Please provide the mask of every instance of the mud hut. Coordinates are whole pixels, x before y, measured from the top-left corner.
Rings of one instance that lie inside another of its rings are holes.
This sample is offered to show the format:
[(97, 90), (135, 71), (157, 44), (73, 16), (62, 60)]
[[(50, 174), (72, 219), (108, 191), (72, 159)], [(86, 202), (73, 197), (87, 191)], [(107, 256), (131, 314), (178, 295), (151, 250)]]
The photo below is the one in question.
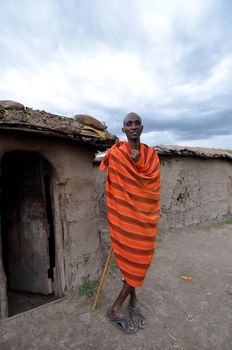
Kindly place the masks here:
[(63, 117), (25, 107), (21, 104), (10, 101), (0, 101), (0, 157), (1, 181), (0, 185), (1, 197), (0, 270), (0, 319), (18, 312), (13, 310), (13, 305), (18, 305), (20, 292), (35, 295), (60, 297), (81, 285), (82, 276), (96, 277), (100, 268), (99, 249), (99, 238), (97, 232), (97, 194), (95, 177), (92, 162), (97, 150), (104, 150), (112, 145), (116, 141), (116, 137), (108, 133), (105, 125), (90, 117), (81, 115), (71, 118)]
[[(167, 145), (154, 146), (159, 155), (161, 166), (161, 217), (158, 225), (162, 229), (181, 227), (208, 222), (212, 220), (219, 220), (232, 217), (232, 152), (226, 150), (209, 148), (191, 147)], [(100, 215), (101, 231), (105, 233), (108, 226), (106, 218), (105, 193), (105, 174), (98, 171), (98, 166), (100, 161), (105, 153), (97, 155), (95, 162), (95, 166), (96, 180), (98, 184)]]

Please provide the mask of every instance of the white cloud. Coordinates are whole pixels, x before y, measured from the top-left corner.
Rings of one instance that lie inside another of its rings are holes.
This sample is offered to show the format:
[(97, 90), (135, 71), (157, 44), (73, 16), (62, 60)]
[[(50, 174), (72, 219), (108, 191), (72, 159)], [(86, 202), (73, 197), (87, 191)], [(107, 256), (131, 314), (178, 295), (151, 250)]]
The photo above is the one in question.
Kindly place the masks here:
[(211, 69), (207, 78), (203, 77), (190, 82), (186, 84), (176, 86), (173, 90), (178, 96), (186, 99), (193, 103), (196, 102), (206, 101), (212, 99), (212, 98), (221, 94), (227, 94), (231, 91), (232, 87), (232, 54), (227, 57), (223, 57), (222, 61), (216, 63)]
[(154, 145), (168, 144), (168, 145), (172, 144), (176, 144), (175, 136), (172, 132), (168, 131), (164, 131), (160, 132), (152, 131), (154, 132), (144, 132), (144, 134), (142, 134), (141, 141), (149, 145)]
[(193, 141), (194, 140), (185, 140), (178, 143), (178, 145), (185, 146), (213, 148), (221, 149), (225, 149), (232, 150), (232, 134), (228, 134), (230, 135), (222, 135), (210, 137), (206, 139), (197, 139)]
[(43, 102), (46, 104), (52, 105), (58, 109), (70, 109), (77, 105), (81, 107), (89, 102), (105, 106), (126, 108), (131, 98), (131, 105), (136, 98), (141, 104), (152, 96), (157, 92), (152, 83), (151, 78), (147, 72), (143, 71), (141, 62), (137, 56), (131, 54), (116, 52), (109, 50), (102, 50), (92, 55), (79, 56), (75, 53), (70, 55), (66, 52), (61, 52), (55, 61), (47, 62), (43, 65), (34, 66), (32, 71), (9, 69), (2, 73), (0, 85), (0, 91), (12, 96), (16, 96), (23, 101), (29, 101), (36, 104)]
[[(228, 2), (224, 0), (220, 4), (215, 0), (165, 0), (137, 0), (110, 2), (103, 0), (93, 0), (89, 2), (63, 1), (42, 1), (36, 5), (28, 0), (19, 3), (14, 0), (1, 5), (5, 14), (0, 21), (0, 75), (0, 97), (5, 99), (9, 98), (17, 100), (29, 106), (69, 116), (78, 113), (86, 113), (94, 115), (109, 124), (116, 133), (120, 134), (121, 121), (125, 114), (131, 111), (140, 113), (149, 129), (143, 136), (144, 142), (155, 144), (167, 139), (167, 143), (177, 144), (180, 139), (190, 143), (209, 142), (199, 140), (198, 129), (207, 141), (214, 134), (218, 142), (229, 143), (229, 138), (216, 134), (226, 132), (220, 128), (221, 116), (229, 116), (232, 109), (230, 94), (232, 86), (232, 43), (228, 40), (224, 40), (232, 26), (229, 14)], [(231, 126), (229, 119), (225, 120), (225, 128)], [(211, 127), (214, 122), (214, 127), (207, 128), (207, 120)]]

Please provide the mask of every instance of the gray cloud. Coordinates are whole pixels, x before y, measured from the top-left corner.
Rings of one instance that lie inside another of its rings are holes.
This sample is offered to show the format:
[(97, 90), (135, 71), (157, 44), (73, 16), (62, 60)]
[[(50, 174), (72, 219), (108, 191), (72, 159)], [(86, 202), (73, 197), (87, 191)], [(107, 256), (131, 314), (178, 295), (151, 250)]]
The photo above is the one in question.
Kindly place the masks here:
[(48, 1), (42, 0), (36, 3), (26, 0), (18, 2), (5, 0), (1, 2), (0, 42), (0, 72), (1, 76), (0, 87), (1, 98), (13, 98), (33, 107), (69, 116), (78, 113), (88, 113), (94, 115), (108, 124), (111, 131), (121, 136), (121, 121), (127, 112), (136, 111), (143, 117), (145, 128), (144, 138), (153, 143), (152, 136), (164, 142), (185, 142), (192, 145), (201, 143), (211, 146), (214, 142), (232, 149), (232, 138), (224, 137), (231, 134), (232, 88), (232, 40), (230, 34), (232, 27), (232, 2), (228, 0), (217, 1), (213, 0), (191, 0), (187, 2), (183, 0), (146, 0), (142, 2), (138, 0), (118, 1), (93, 0), (80, 2), (73, 0)]

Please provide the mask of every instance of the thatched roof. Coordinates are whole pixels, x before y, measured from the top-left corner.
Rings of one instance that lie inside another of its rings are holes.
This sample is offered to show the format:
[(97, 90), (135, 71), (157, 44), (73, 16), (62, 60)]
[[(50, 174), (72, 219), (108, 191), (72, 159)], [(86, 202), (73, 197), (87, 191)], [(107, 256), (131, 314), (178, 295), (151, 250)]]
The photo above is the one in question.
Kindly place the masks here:
[[(169, 156), (190, 157), (211, 158), (218, 158), (223, 159), (232, 160), (232, 152), (220, 149), (209, 148), (191, 147), (184, 146), (168, 145), (159, 145), (154, 147), (158, 154), (162, 156)], [(103, 158), (106, 153), (107, 152), (101, 152), (96, 155), (94, 162), (99, 163)]]
[(226, 150), (220, 149), (211, 148), (191, 147), (184, 146), (168, 145), (157, 145), (159, 146), (155, 146), (155, 148), (160, 155), (173, 156), (171, 155), (180, 156), (200, 157), (203, 158), (221, 158), (228, 159), (232, 160), (232, 152)]
[(25, 107), (21, 104), (10, 101), (0, 101), (0, 132), (4, 130), (13, 130), (59, 137), (66, 138), (92, 145), (100, 150), (104, 150), (112, 146), (117, 140), (117, 136), (110, 134), (107, 130), (101, 131), (83, 125), (80, 121), (75, 118), (64, 117), (39, 110), (34, 110), (31, 108)]

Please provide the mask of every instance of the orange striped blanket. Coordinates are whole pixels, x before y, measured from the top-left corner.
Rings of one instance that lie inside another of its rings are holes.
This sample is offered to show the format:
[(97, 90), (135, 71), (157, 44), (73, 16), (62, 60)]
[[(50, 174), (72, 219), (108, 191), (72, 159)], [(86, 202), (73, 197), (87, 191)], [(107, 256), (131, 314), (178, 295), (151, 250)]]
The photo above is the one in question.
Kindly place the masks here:
[(106, 182), (106, 195), (107, 213), (109, 224), (109, 231), (115, 258), (123, 276), (127, 283), (133, 287), (137, 287), (142, 285), (149, 266), (152, 260), (155, 248), (155, 241), (157, 230), (157, 223), (159, 219), (160, 211), (160, 166), (158, 156), (154, 149), (144, 144), (140, 144), (140, 159), (136, 162), (130, 158), (131, 149), (128, 142), (119, 141), (110, 149), (100, 164), (101, 171), (108, 167)]

